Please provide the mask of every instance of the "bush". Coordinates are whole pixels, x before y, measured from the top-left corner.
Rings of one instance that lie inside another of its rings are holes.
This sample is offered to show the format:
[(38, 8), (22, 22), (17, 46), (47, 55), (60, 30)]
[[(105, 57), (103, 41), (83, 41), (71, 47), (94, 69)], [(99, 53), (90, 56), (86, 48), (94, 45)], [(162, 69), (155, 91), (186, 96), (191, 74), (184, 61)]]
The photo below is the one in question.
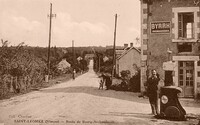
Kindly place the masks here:
[(139, 72), (130, 78), (130, 81), (129, 84), (130, 82), (129, 87), (130, 91), (136, 92), (140, 92), (140, 72)]
[(113, 84), (112, 87), (113, 90), (122, 91), (127, 91), (136, 92), (140, 92), (140, 74), (139, 72), (132, 77), (130, 79), (130, 71), (128, 70), (124, 70), (120, 72), (121, 74), (121, 82), (117, 81), (119, 82), (117, 84)]
[(2, 47), (0, 47), (0, 59), (1, 57), (0, 64), (0, 90), (0, 97), (1, 97), (12, 91), (16, 92), (20, 92), (25, 91), (35, 84), (40, 83), (43, 81), (45, 73), (46, 68), (46, 63), (32, 53), (28, 51), (24, 48), (23, 43), (15, 47), (8, 47), (8, 43), (6, 40), (5, 43), (2, 39)]
[(120, 72), (122, 78), (126, 78), (130, 76), (130, 71), (128, 70), (124, 70)]
[(112, 71), (112, 66), (102, 66), (100, 69), (101, 72), (110, 73), (111, 75)]

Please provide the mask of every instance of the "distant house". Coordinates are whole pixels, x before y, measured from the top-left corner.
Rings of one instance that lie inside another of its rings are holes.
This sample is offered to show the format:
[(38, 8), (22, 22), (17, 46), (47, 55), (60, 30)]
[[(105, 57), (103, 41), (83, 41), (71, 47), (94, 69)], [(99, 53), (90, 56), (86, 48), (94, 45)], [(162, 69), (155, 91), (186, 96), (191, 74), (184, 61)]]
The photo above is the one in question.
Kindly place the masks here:
[(106, 56), (104, 56), (103, 61), (105, 62), (109, 60), (110, 59)]
[(78, 62), (83, 59), (80, 55), (77, 59)]
[[(116, 56), (117, 56), (123, 53), (125, 47), (123, 46), (116, 46), (115, 48), (116, 52)], [(113, 46), (106, 46), (106, 53), (108, 56), (112, 56), (113, 54)]]
[[(130, 43), (130, 47), (129, 48), (128, 44), (124, 44), (124, 46), (116, 46), (115, 48), (115, 52), (116, 58), (120, 57), (126, 50), (130, 49), (133, 45), (133, 43)], [(113, 56), (113, 46), (106, 46), (106, 51), (107, 55)]]
[(86, 60), (89, 60), (94, 58), (95, 54), (86, 54), (85, 57)]
[(128, 50), (124, 50), (124, 51), (121, 56), (119, 56), (116, 60), (116, 75), (117, 73), (120, 77), (120, 72), (124, 70), (129, 70), (131, 73), (131, 75), (134, 75), (136, 70), (136, 67), (140, 67), (140, 55), (141, 57), (140, 52), (141, 54), (140, 50), (139, 50), (136, 48), (132, 46), (131, 48), (130, 46)]
[(121, 55), (132, 47), (133, 47), (133, 43), (130, 43), (130, 47), (129, 48), (128, 44), (124, 44), (124, 47), (120, 49), (118, 47), (115, 52), (116, 56), (116, 59), (120, 57)]
[(115, 50), (116, 58), (117, 58), (121, 56), (124, 52), (126, 50), (122, 49), (117, 49)]
[(69, 52), (65, 49), (62, 49), (62, 52), (65, 54)]
[(70, 65), (66, 60), (67, 59), (61, 59), (63, 60), (58, 63), (57, 68), (62, 71), (64, 71), (66, 69), (71, 67), (71, 63)]

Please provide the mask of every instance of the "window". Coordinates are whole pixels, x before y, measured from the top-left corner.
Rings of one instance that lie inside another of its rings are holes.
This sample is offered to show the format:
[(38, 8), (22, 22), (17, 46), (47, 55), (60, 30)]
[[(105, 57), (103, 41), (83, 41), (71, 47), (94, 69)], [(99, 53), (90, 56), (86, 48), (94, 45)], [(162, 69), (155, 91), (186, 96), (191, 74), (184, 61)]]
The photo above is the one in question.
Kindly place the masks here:
[(200, 66), (200, 61), (199, 62), (198, 60), (197, 65)]
[(188, 62), (185, 62), (186, 67), (194, 67), (194, 62), (190, 61), (186, 61)]
[(182, 44), (178, 44), (177, 48), (178, 46), (178, 53), (185, 52), (192, 52), (192, 44), (188, 43), (180, 43)]
[(194, 38), (193, 28), (194, 20), (194, 13), (178, 13), (178, 38), (187, 38), (189, 39)]
[(171, 9), (174, 16), (172, 18), (172, 42), (176, 42), (175, 43), (179, 42), (183, 42), (192, 43), (197, 41), (199, 37), (198, 36), (199, 32), (200, 34), (200, 29), (198, 25), (199, 25), (200, 22), (198, 14), (200, 12), (200, 8), (198, 7), (175, 7)]

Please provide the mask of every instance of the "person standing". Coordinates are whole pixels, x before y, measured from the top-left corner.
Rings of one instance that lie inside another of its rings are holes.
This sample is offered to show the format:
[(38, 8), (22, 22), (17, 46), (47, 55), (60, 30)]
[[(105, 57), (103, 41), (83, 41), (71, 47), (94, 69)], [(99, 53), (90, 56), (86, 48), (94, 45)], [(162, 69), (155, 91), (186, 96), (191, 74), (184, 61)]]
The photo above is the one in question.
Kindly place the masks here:
[(151, 76), (152, 77), (148, 78), (147, 83), (147, 91), (149, 99), (150, 105), (151, 105), (152, 113), (153, 115), (157, 115), (159, 114), (158, 107), (158, 84), (160, 80), (159, 75), (159, 73), (158, 75), (155, 69), (153, 71), (152, 69)]
[(108, 75), (106, 75), (105, 78), (105, 82), (106, 90), (109, 90), (112, 84), (112, 81), (110, 76)]
[(76, 70), (74, 68), (72, 76), (73, 78), (74, 81), (75, 79)]
[(103, 91), (103, 87), (105, 82), (105, 76), (103, 72), (100, 77), (99, 85), (99, 89), (102, 89)]

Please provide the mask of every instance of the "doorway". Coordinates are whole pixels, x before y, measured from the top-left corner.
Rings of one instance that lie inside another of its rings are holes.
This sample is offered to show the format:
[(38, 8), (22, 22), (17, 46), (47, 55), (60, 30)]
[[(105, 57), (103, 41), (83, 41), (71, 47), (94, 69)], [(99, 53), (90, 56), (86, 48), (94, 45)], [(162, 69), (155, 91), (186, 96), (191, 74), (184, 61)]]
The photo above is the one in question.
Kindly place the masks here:
[(194, 95), (194, 62), (192, 61), (179, 61), (179, 73), (178, 71), (179, 77), (178, 76), (179, 82), (179, 87), (181, 87), (183, 91), (182, 92), (180, 95), (182, 97), (193, 97)]

